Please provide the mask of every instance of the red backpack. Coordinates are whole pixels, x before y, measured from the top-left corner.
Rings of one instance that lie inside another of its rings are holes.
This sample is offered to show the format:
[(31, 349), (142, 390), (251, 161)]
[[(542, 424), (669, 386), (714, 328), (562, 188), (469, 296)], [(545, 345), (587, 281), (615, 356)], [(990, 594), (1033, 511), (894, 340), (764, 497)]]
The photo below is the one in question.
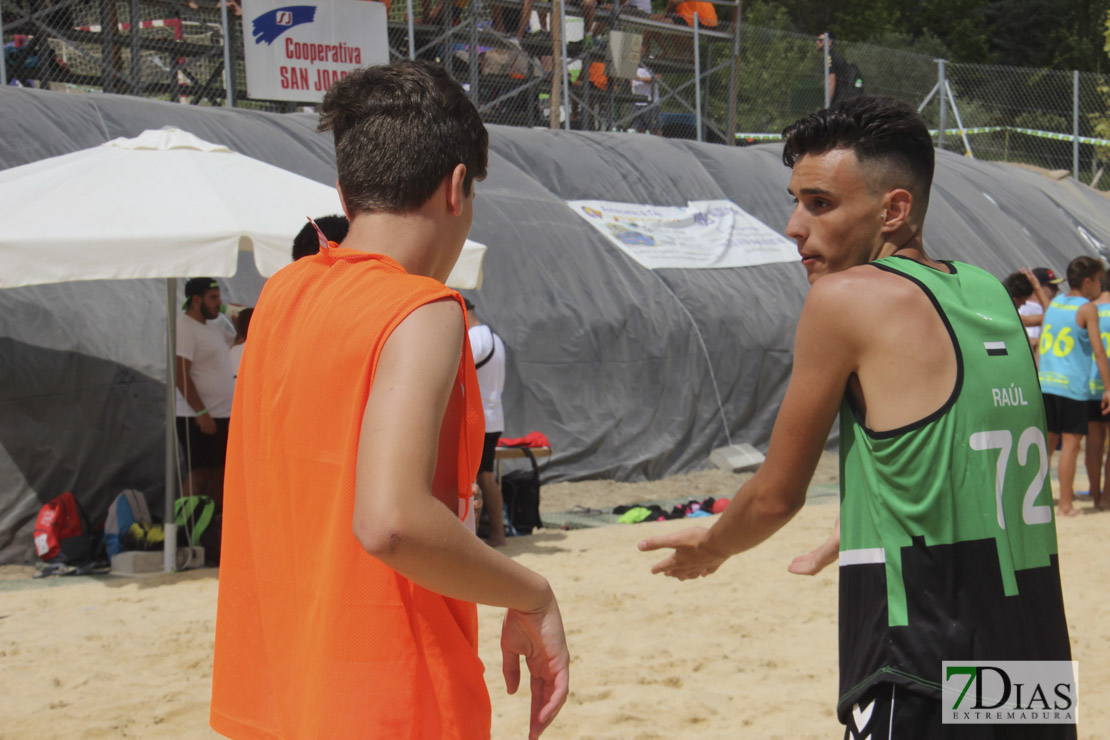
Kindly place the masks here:
[(93, 532), (86, 515), (70, 492), (66, 492), (48, 502), (40, 509), (34, 531), (34, 541), (37, 555), (44, 561), (72, 564), (88, 562), (95, 557), (100, 538)]

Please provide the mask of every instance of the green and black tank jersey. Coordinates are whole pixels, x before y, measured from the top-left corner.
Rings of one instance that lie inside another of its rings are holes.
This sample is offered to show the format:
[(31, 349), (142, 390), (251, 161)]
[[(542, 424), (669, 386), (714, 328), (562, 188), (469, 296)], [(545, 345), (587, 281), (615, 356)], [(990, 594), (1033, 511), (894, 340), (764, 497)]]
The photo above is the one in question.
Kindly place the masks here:
[(951, 395), (941, 408), (920, 421), (892, 431), (871, 431), (847, 396), (841, 411), (840, 683), (838, 715), (845, 722), (858, 698), (872, 684), (888, 682), (940, 699), (942, 660), (1071, 660), (1060, 582), (1043, 404), (1031, 348), (1013, 303), (998, 280), (983, 270), (963, 263), (948, 263), (950, 275), (904, 257), (888, 257), (871, 264), (915, 283), (931, 300), (952, 339), (957, 365), (957, 378)]

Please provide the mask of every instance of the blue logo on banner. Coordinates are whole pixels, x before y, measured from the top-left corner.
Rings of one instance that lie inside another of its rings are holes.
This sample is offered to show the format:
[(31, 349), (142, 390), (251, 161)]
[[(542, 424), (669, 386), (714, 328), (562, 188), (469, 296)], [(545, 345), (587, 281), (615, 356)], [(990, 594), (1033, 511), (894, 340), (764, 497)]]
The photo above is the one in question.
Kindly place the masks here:
[(313, 22), (317, 10), (316, 6), (305, 6), (289, 6), (273, 10), (256, 17), (252, 23), (252, 32), (256, 45), (263, 42), (270, 44), (286, 31), (295, 26)]
[(630, 231), (617, 234), (617, 238), (623, 243), (632, 246), (654, 246), (656, 242), (652, 237), (639, 232)]

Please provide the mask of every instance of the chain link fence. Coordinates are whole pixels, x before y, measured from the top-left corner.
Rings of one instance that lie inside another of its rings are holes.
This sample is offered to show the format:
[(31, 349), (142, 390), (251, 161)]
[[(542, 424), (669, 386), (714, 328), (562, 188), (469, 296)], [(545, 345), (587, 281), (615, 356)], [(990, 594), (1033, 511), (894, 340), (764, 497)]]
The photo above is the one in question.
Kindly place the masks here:
[[(65, 92), (108, 92), (137, 95), (194, 104), (224, 105), (227, 101), (224, 80), (224, 36), (219, 9), (211, 5), (191, 7), (183, 2), (89, 2), (82, 0), (2, 0), (5, 83)], [(238, 60), (236, 71), (242, 80), (241, 32), (232, 35), (232, 58)]]
[[(663, 12), (664, 0), (630, 0), (622, 5), (597, 4), (597, 0), (565, 0), (567, 17), (558, 23), (560, 4), (533, 0), (393, 0), (388, 9), (390, 59), (421, 58), (443, 65), (470, 93), (487, 123), (633, 132), (738, 144), (774, 139), (791, 121), (824, 107), (828, 90), (834, 101), (857, 94), (890, 96), (918, 107), (935, 133), (939, 147), (984, 159), (1018, 162), (1070, 173), (1099, 189), (1110, 189), (1110, 75), (952, 63), (895, 49), (834, 41), (828, 61), (821, 43), (811, 36), (735, 24), (736, 4), (683, 3), (671, 13)], [(245, 89), (242, 16), (235, 0), (224, 11), (219, 0), (0, 0), (3, 29), (3, 83), (68, 92), (115, 92), (196, 105), (231, 105), (275, 111), (300, 110), (297, 103), (249, 99)]]

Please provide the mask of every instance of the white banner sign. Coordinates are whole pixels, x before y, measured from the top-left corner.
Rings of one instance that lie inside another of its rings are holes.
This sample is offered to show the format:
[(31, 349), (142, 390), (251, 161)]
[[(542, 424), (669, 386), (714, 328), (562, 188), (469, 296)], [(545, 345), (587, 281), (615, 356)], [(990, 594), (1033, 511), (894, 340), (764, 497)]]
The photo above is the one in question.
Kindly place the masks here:
[(386, 9), (384, 3), (347, 0), (310, 0), (301, 4), (289, 4), (289, 0), (243, 0), (243, 33), (248, 96), (252, 98), (304, 102), (321, 102), (331, 84), (358, 67), (389, 62)]
[(728, 200), (692, 201), (684, 207), (655, 206), (601, 201), (568, 201), (570, 207), (614, 244), (648, 269), (670, 268), (712, 268), (739, 267), (799, 260), (796, 244), (767, 226)]

